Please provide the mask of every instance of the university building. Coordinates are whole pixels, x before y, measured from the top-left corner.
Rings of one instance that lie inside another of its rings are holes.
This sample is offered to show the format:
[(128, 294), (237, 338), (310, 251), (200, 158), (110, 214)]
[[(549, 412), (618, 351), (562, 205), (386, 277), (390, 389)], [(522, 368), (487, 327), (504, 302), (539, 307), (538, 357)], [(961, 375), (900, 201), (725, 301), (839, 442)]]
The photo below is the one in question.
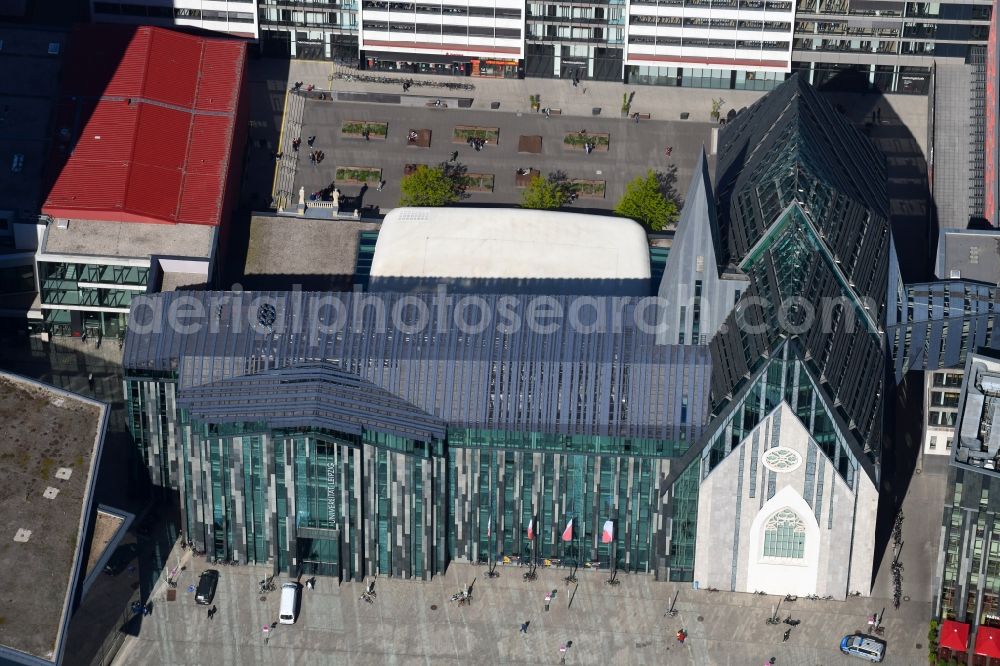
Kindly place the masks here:
[[(627, 220), (521, 210), (397, 209), (387, 217), (374, 248), (366, 291), (322, 293), (280, 292), (157, 294), (134, 301), (123, 360), (131, 429), (155, 484), (176, 494), (186, 532), (213, 556), (353, 579), (377, 572), (427, 579), (454, 561), (540, 557), (606, 567), (613, 552), (619, 569), (722, 589), (844, 596), (871, 589), (884, 405), (892, 386), (886, 367), (888, 314), (904, 287), (899, 280), (888, 222), (884, 159), (866, 138), (796, 75), (722, 129), (716, 186), (701, 156), (662, 279), (654, 284), (643, 230)], [(827, 327), (803, 326), (808, 309), (829, 303)], [(194, 327), (169, 327), (170, 314), (184, 306)], [(615, 527), (611, 545), (598, 538), (607, 520)]]

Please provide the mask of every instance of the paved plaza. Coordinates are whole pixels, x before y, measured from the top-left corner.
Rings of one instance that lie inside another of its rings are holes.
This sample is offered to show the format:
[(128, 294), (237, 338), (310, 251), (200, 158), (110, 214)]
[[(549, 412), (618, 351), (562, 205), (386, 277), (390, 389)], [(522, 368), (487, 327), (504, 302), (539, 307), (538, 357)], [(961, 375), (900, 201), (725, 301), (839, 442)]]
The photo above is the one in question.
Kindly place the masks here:
[[(472, 205), (520, 205), (522, 190), (514, 187), (517, 169), (538, 169), (542, 175), (561, 171), (570, 179), (584, 179), (605, 182), (604, 198), (581, 197), (566, 208), (570, 210), (609, 210), (615, 207), (627, 182), (651, 169), (667, 172), (675, 168), (680, 191), (684, 192), (701, 145), (710, 146), (712, 125), (705, 122), (633, 122), (624, 118), (553, 116), (547, 120), (542, 113), (499, 113), (472, 109), (436, 108), (306, 99), (297, 136), (290, 136), (286, 120), (282, 165), (294, 164), (291, 190), (295, 197), (302, 186), (308, 194), (333, 184), (337, 167), (360, 167), (380, 169), (387, 186), (380, 192), (375, 181), (362, 191), (362, 184), (336, 183), (345, 199), (340, 209), (345, 212), (374, 205), (385, 211), (398, 205), (400, 194), (399, 186), (407, 164), (435, 165), (449, 160), (454, 152), (458, 153), (456, 161), (471, 174), (487, 174), (494, 178), (493, 192), (468, 192), (464, 203)], [(565, 136), (583, 131), (590, 135), (609, 134), (609, 150), (588, 153), (569, 149), (564, 142)], [(454, 136), (457, 127), (479, 127), (499, 130), (499, 141), (487, 143), (479, 152)], [(342, 133), (343, 125), (350, 123), (387, 123), (387, 139), (350, 137)], [(541, 137), (540, 153), (519, 152), (520, 137)], [(421, 147), (408, 141), (409, 131), (429, 131), (429, 147)], [(308, 157), (316, 149), (325, 152), (325, 159), (316, 165)], [(302, 141), (299, 151), (288, 151), (290, 140), (301, 137)], [(308, 137), (316, 136), (314, 147), (307, 146)], [(670, 159), (664, 154), (667, 146), (674, 148)]]
[[(326, 664), (558, 664), (564, 656), (566, 664), (698, 664), (757, 665), (774, 656), (778, 666), (850, 664), (855, 660), (839, 654), (839, 638), (867, 627), (867, 616), (886, 607), (887, 664), (916, 664), (925, 659), (928, 603), (906, 603), (897, 612), (884, 600), (852, 598), (845, 602), (800, 599), (781, 603), (776, 615), (801, 620), (786, 644), (781, 638), (788, 625), (766, 625), (780, 597), (693, 590), (690, 584), (659, 583), (644, 575), (619, 575), (620, 586), (607, 586), (608, 573), (588, 569), (578, 573), (579, 584), (566, 584), (567, 568), (540, 568), (537, 581), (523, 581), (524, 567), (499, 567), (501, 577), (490, 580), (483, 566), (453, 564), (446, 575), (427, 582), (378, 578), (374, 605), (359, 600), (365, 586), (355, 583), (339, 585), (329, 578), (318, 578), (315, 590), (303, 589), (300, 616), (295, 626), (279, 625), (265, 634), (262, 629), (278, 619), (279, 592), (259, 598), (255, 584), (270, 571), (257, 567), (221, 567), (219, 590), (214, 601), (219, 613), (210, 621), (205, 606), (195, 605), (190, 588), (205, 565), (187, 557), (175, 601), (166, 601), (163, 586), (153, 594), (154, 612), (143, 620), (138, 637), (128, 641), (115, 663), (152, 665), (199, 664), (293, 664), (303, 666)], [(473, 581), (473, 603), (460, 607), (450, 597)], [(682, 646), (674, 636), (683, 627), (690, 636)], [(676, 617), (665, 617), (676, 591)], [(546, 611), (545, 595), (557, 591)], [(522, 622), (530, 622), (526, 635), (520, 632)], [(560, 647), (573, 643), (564, 654)]]

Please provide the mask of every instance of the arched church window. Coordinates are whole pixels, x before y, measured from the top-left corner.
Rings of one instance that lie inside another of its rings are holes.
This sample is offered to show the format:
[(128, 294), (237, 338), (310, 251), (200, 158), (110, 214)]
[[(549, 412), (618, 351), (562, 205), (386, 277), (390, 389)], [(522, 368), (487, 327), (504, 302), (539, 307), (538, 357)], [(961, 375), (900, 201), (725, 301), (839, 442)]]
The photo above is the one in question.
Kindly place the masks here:
[(764, 537), (763, 556), (777, 558), (800, 559), (804, 558), (804, 551), (806, 531), (804, 522), (793, 510), (786, 508), (776, 512), (764, 525)]

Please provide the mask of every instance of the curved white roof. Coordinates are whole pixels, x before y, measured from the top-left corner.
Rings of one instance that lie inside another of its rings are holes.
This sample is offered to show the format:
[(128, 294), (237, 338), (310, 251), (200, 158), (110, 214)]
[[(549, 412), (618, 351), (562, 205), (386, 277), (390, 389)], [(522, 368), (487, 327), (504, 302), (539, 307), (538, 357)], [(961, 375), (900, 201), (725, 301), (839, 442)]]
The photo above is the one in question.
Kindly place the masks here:
[(502, 278), (539, 279), (650, 279), (648, 243), (644, 229), (632, 219), (559, 212), (517, 209), (483, 208), (397, 208), (387, 213), (379, 234), (371, 268), (371, 277)]

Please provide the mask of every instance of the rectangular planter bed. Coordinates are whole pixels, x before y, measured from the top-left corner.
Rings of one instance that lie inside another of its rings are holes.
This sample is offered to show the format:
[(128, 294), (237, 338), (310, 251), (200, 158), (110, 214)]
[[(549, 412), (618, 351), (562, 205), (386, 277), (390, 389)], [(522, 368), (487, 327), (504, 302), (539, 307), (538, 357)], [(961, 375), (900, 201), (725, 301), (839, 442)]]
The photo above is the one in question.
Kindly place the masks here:
[(469, 192), (485, 192), (492, 193), (494, 189), (494, 174), (470, 173), (466, 173), (462, 178), (465, 190)]
[(527, 174), (516, 173), (515, 180), (515, 184), (517, 188), (527, 188), (533, 178), (540, 177), (541, 173), (538, 169), (530, 168)]
[(378, 168), (355, 166), (342, 166), (336, 168), (335, 175), (335, 181), (351, 184), (378, 184), (381, 180), (382, 169)]
[[(430, 148), (432, 132), (430, 129), (410, 129), (407, 133), (406, 143), (407, 147)], [(411, 133), (415, 133), (416, 137), (412, 140), (409, 139)]]
[(385, 141), (387, 134), (388, 124), (380, 122), (370, 122), (351, 120), (347, 120), (342, 124), (341, 133), (345, 138), (360, 139), (364, 138), (363, 132), (366, 128), (369, 132), (369, 139)]
[(610, 139), (610, 135), (606, 133), (571, 133), (564, 136), (563, 143), (563, 148), (569, 150), (584, 151), (584, 147), (587, 143), (591, 143), (595, 144), (595, 151), (607, 152), (609, 149)]
[(452, 142), (458, 144), (466, 144), (470, 138), (474, 138), (487, 140), (491, 145), (497, 145), (499, 137), (499, 128), (493, 127), (471, 126), (465, 126), (461, 125), (455, 127)]
[(605, 199), (606, 181), (600, 180), (587, 180), (575, 179), (570, 182), (579, 198), (601, 199)]
[(518, 152), (522, 153), (537, 154), (541, 153), (542, 149), (542, 137), (539, 135), (520, 135), (518, 143)]

